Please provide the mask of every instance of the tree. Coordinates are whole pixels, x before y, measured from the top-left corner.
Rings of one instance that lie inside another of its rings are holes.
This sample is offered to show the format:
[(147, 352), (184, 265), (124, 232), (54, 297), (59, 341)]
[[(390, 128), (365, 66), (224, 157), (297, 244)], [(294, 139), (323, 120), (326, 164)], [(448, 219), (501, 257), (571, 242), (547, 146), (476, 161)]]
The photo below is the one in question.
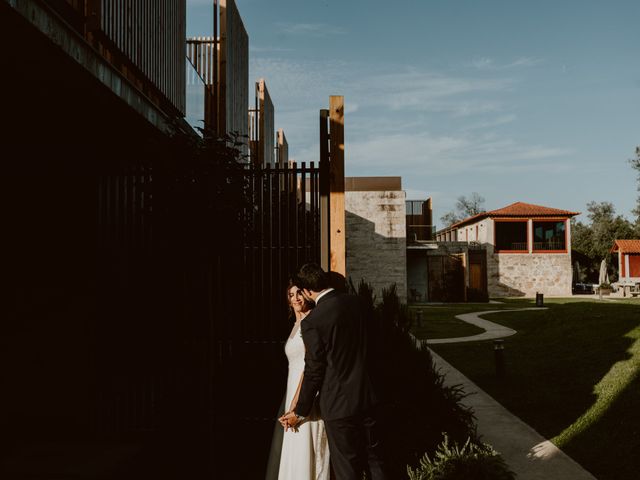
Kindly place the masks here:
[(474, 191), (468, 199), (464, 196), (460, 196), (457, 200), (456, 207), (457, 211), (465, 218), (473, 216), (485, 211), (483, 205), (486, 199)]
[[(597, 281), (598, 272), (602, 259), (610, 260), (610, 250), (615, 239), (626, 239), (633, 238), (635, 233), (633, 225), (624, 217), (615, 213), (615, 208), (611, 202), (597, 202), (591, 201), (587, 205), (589, 224), (584, 224), (575, 220), (572, 225), (572, 249), (583, 255), (579, 257), (578, 263), (586, 272), (587, 277), (592, 281)], [(611, 263), (611, 270), (617, 274), (617, 264)]]
[(456, 214), (455, 212), (451, 211), (442, 216), (440, 219), (443, 225), (448, 226), (452, 225), (460, 221), (460, 219)]
[(456, 211), (451, 211), (442, 216), (440, 219), (444, 226), (449, 226), (467, 218), (476, 215), (485, 211), (484, 206), (485, 198), (480, 195), (476, 192), (473, 192), (468, 198), (464, 196), (458, 196), (456, 204)]

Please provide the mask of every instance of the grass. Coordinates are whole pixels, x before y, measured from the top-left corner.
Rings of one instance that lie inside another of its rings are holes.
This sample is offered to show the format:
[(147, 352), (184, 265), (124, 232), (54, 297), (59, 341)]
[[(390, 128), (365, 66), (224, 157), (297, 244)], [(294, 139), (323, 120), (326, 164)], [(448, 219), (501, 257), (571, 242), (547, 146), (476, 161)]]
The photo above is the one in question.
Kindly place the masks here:
[[(468, 336), (483, 333), (482, 329), (463, 321), (454, 318), (454, 316), (459, 314), (478, 310), (478, 306), (472, 307), (467, 306), (445, 307), (427, 306), (429, 307), (409, 307), (414, 319), (413, 322), (412, 332), (419, 338), (426, 339), (432, 339)], [(418, 311), (422, 311), (422, 322), (416, 321)]]
[[(484, 318), (517, 330), (518, 334), (505, 339), (505, 355), (507, 366), (507, 380), (500, 381), (496, 378), (492, 342), (433, 345), (436, 351), (511, 411), (557, 445), (601, 480), (635, 478), (640, 467), (640, 379), (640, 300), (595, 301), (587, 297), (567, 299), (546, 299), (547, 310), (487, 314)], [(446, 318), (465, 312), (534, 306), (532, 301), (516, 300), (500, 305), (457, 305), (446, 307), (422, 307), (427, 321), (434, 317), (434, 326), (413, 329), (418, 338), (428, 331), (441, 337), (456, 336), (461, 328), (454, 321), (448, 331)]]

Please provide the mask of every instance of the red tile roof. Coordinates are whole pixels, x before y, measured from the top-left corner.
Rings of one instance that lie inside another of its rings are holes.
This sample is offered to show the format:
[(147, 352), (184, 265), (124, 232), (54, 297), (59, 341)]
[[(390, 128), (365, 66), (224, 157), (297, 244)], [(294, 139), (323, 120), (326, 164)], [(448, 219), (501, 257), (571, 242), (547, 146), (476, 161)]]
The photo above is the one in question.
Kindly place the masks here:
[(481, 213), (463, 220), (448, 228), (455, 228), (472, 223), (488, 217), (494, 218), (517, 217), (535, 218), (540, 217), (571, 217), (579, 214), (581, 212), (575, 212), (521, 202), (520, 201), (499, 209)]
[(633, 239), (631, 240), (615, 240), (614, 245), (611, 251), (612, 253), (619, 251), (623, 253), (640, 253), (640, 239)]
[(518, 216), (516, 217), (525, 216), (529, 217), (536, 216), (574, 216), (579, 214), (579, 212), (575, 212), (531, 204), (520, 202), (516, 202), (503, 208), (487, 212), (491, 217), (508, 216)]

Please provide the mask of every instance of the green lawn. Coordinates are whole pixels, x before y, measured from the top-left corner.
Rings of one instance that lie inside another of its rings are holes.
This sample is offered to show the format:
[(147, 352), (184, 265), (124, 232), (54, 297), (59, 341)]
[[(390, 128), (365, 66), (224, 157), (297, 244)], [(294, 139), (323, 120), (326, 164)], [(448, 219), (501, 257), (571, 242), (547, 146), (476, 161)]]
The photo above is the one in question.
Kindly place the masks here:
[[(433, 339), (468, 336), (478, 334), (485, 331), (480, 328), (455, 318), (455, 315), (480, 311), (498, 310), (519, 308), (531, 306), (531, 301), (518, 299), (504, 301), (504, 303), (496, 304), (481, 303), (438, 305), (410, 306), (411, 314), (414, 320), (412, 330), (417, 337), (425, 339)], [(418, 310), (422, 310), (422, 322), (418, 323), (416, 319)]]
[[(434, 345), (436, 351), (515, 414), (557, 445), (601, 480), (638, 478), (640, 467), (640, 345), (640, 300), (594, 301), (592, 297), (567, 299), (545, 299), (548, 310), (487, 314), (484, 318), (517, 330), (518, 334), (505, 339), (505, 354), (507, 365), (507, 380), (500, 381), (496, 378), (492, 342)], [(413, 330), (417, 337), (436, 338), (458, 336), (461, 328), (456, 320), (447, 325), (447, 319), (464, 312), (533, 306), (533, 301), (517, 300), (500, 305), (463, 305), (423, 307), (426, 325)]]

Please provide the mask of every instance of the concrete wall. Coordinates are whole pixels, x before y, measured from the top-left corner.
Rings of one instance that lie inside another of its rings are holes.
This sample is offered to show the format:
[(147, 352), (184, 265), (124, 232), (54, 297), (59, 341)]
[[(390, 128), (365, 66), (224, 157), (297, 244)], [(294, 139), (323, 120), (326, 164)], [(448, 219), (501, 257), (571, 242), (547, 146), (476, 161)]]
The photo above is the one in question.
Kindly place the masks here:
[(493, 243), (493, 220), (487, 218), (476, 223), (464, 226), (456, 230), (456, 235), (457, 241), (462, 242), (471, 241), (483, 243)]
[(356, 285), (363, 278), (372, 285), (379, 301), (381, 297), (381, 290), (394, 282), (397, 286), (398, 294), (402, 302), (407, 302), (406, 233), (405, 202), (405, 192), (398, 190), (391, 191), (345, 191), (346, 227), (346, 258), (347, 274)]

